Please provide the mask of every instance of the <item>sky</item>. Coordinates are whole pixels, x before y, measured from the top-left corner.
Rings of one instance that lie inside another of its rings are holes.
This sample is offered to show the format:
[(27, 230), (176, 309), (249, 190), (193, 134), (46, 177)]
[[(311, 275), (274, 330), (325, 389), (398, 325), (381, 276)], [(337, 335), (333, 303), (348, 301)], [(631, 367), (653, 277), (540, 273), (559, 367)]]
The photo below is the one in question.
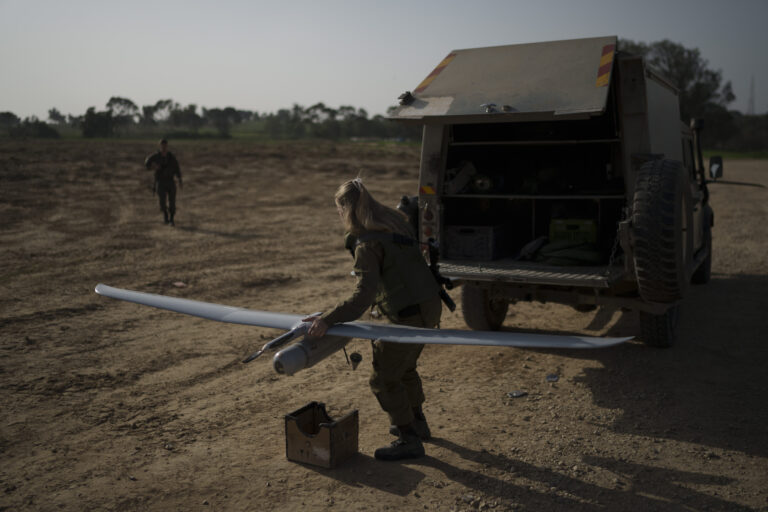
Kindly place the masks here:
[(471, 0), (377, 0), (254, 0), (180, 1), (0, 0), (0, 111), (10, 111), (22, 118), (33, 115), (45, 120), (51, 107), (65, 114), (81, 115), (91, 106), (102, 111), (111, 96), (125, 97), (142, 107), (168, 97), (181, 104), (210, 108), (230, 106), (265, 113), (298, 104), (307, 107), (320, 101), (336, 109), (343, 104), (365, 109), (370, 115), (384, 114), (402, 92), (414, 89), (451, 50), (489, 46), (611, 35), (646, 43), (666, 39), (700, 50), (712, 69), (722, 71), (724, 81), (730, 81), (737, 99), (728, 108), (747, 112), (751, 83), (754, 79), (754, 112), (768, 113), (768, 0)]

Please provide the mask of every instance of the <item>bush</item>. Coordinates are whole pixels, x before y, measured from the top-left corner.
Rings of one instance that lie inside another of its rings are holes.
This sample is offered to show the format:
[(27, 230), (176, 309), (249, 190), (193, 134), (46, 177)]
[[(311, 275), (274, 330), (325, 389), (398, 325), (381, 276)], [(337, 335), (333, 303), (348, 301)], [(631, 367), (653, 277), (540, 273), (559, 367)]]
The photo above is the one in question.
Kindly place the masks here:
[(90, 107), (87, 111), (82, 122), (82, 132), (83, 136), (88, 138), (97, 137), (110, 137), (113, 135), (114, 127), (114, 120), (111, 111), (96, 112), (94, 107)]
[(18, 138), (59, 138), (60, 136), (57, 130), (45, 123), (36, 119), (26, 119), (15, 127), (10, 128), (9, 133), (11, 137)]

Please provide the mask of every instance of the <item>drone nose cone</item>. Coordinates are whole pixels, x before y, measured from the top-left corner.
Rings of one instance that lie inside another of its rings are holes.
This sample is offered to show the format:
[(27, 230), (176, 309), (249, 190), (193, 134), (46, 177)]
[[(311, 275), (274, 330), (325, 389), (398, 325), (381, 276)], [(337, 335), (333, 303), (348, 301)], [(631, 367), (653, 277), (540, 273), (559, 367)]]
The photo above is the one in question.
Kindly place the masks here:
[(273, 359), (273, 369), (279, 374), (284, 374), (289, 376), (307, 367), (308, 359), (308, 355), (301, 343), (296, 343), (276, 353)]

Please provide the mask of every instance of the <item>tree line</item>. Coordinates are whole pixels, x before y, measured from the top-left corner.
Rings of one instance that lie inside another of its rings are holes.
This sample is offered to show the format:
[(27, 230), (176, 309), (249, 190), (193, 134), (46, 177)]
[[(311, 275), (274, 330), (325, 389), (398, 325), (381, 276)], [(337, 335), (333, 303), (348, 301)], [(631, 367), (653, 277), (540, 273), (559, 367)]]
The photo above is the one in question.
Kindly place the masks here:
[(59, 137), (59, 130), (79, 131), (86, 138), (102, 138), (128, 136), (146, 136), (160, 134), (175, 138), (230, 137), (235, 127), (273, 139), (323, 138), (327, 139), (354, 138), (396, 138), (417, 140), (421, 133), (420, 128), (392, 122), (382, 115), (369, 116), (365, 109), (350, 106), (330, 107), (321, 102), (306, 108), (295, 103), (290, 109), (281, 109), (274, 113), (263, 113), (231, 107), (219, 108), (199, 108), (194, 103), (184, 106), (170, 99), (159, 100), (155, 103), (140, 107), (128, 98), (113, 96), (107, 102), (103, 111), (91, 106), (83, 115), (62, 114), (56, 107), (49, 109), (47, 123), (32, 116), (23, 120), (11, 112), (0, 112), (0, 129), (13, 137)]
[[(82, 115), (64, 115), (54, 107), (49, 110), (47, 123), (33, 117), (22, 120), (12, 112), (0, 112), (0, 132), (15, 137), (58, 137), (60, 129), (79, 131), (83, 137), (147, 136), (161, 134), (174, 138), (230, 137), (234, 127), (270, 139), (292, 139), (309, 138), (340, 139), (357, 137), (392, 138), (418, 140), (421, 132), (418, 126), (395, 123), (380, 115), (370, 117), (364, 109), (351, 106), (331, 107), (321, 103), (306, 107), (297, 104), (273, 113), (260, 114), (254, 111), (231, 108), (200, 108), (195, 103), (184, 106), (168, 98), (140, 108), (131, 99), (114, 96), (109, 99), (101, 111), (92, 106)], [(727, 108), (735, 99), (730, 82), (724, 82), (721, 71), (712, 69), (697, 49), (691, 49), (668, 40), (649, 43), (619, 40), (618, 51), (643, 56), (648, 64), (666, 76), (678, 89), (681, 117), (686, 122), (693, 118), (704, 119), (703, 143), (706, 148), (739, 151), (768, 149), (768, 114), (746, 115)]]
[(685, 121), (695, 118), (704, 120), (702, 138), (704, 146), (708, 149), (741, 151), (756, 150), (768, 150), (768, 112), (761, 115), (747, 115), (727, 108), (735, 99), (730, 81), (723, 81), (721, 70), (712, 70), (697, 48), (687, 48), (680, 44), (667, 40), (650, 43), (636, 42), (629, 40), (619, 40), (618, 50), (632, 54), (643, 56), (648, 64), (670, 80), (679, 92), (679, 98), (681, 119)]

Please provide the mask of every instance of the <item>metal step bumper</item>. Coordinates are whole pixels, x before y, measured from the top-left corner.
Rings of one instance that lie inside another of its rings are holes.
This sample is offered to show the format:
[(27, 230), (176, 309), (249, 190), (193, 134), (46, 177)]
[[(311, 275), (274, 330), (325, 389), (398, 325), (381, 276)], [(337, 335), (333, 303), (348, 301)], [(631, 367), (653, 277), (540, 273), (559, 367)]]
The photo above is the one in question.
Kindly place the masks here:
[(517, 261), (512, 259), (502, 259), (498, 260), (480, 262), (472, 261), (448, 260), (441, 260), (439, 265), (440, 273), (447, 278), (482, 281), (497, 281), (513, 283), (602, 288), (609, 288), (614, 283), (622, 278), (626, 274), (624, 266), (557, 266), (545, 265), (538, 263)]

